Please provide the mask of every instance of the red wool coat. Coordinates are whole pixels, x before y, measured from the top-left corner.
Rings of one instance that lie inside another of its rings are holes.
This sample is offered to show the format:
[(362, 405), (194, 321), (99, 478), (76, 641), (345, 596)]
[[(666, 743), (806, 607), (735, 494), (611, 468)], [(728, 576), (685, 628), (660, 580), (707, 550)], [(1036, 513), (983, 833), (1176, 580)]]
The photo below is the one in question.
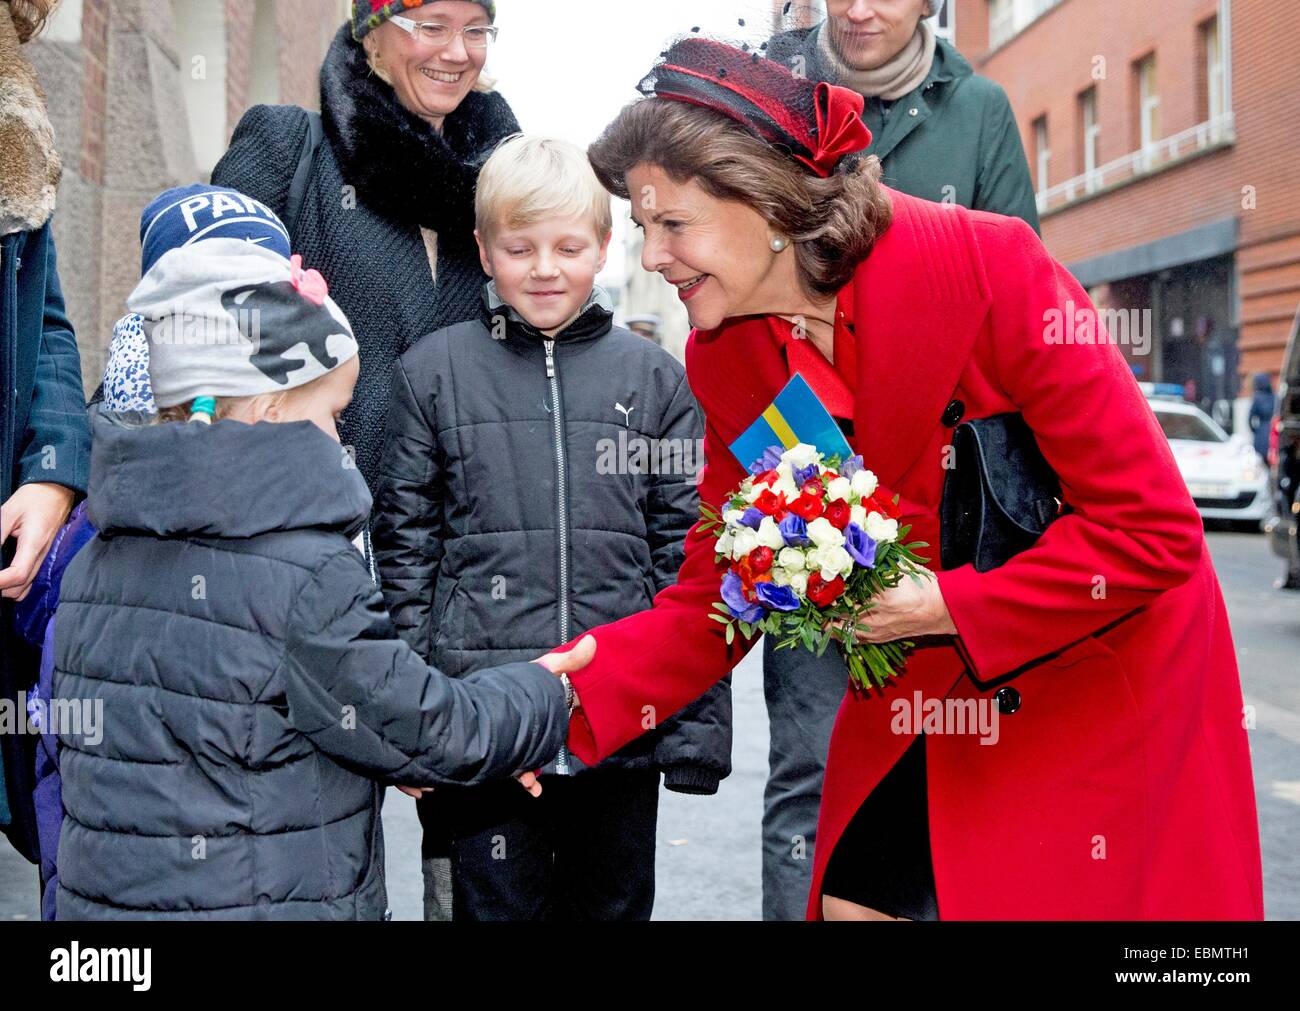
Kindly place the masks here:
[[(1034, 547), (993, 572), (978, 573), (968, 566), (939, 574), (939, 585), (960, 637), (932, 640), (914, 652), (897, 682), (870, 694), (846, 693), (832, 737), (817, 837), (809, 917), (820, 917), (820, 883), (830, 852), (860, 804), (913, 738), (893, 731), (896, 699), (993, 699), (966, 672), (986, 682), (1026, 667), (1012, 682), (1022, 706), (999, 717), (997, 743), (982, 744), (979, 734), (934, 733), (927, 742), (929, 817), (939, 913), (943, 919), (1257, 919), (1263, 916), (1259, 838), (1242, 696), (1227, 616), (1198, 517), (1172, 454), (1117, 347), (1047, 342), (1048, 309), (1091, 305), (1085, 293), (1021, 220), (920, 201), (891, 191), (895, 219), (851, 281), (856, 346), (855, 448), (892, 493), (938, 568), (938, 508), (956, 400), (970, 419), (1019, 410), (1060, 478), (1071, 512), (1056, 521)], [(570, 748), (593, 763), (641, 732), (646, 712), (665, 719), (738, 663), (747, 644), (728, 646), (708, 611), (720, 592), (711, 536), (692, 529), (678, 583), (659, 594), (650, 610), (596, 630), (597, 656), (572, 679), (582, 705), (572, 725)], [(770, 402), (789, 377), (784, 357), (764, 319), (745, 319), (693, 335), (687, 351), (688, 376), (707, 418), (702, 500), (717, 506), (746, 475), (727, 447)]]

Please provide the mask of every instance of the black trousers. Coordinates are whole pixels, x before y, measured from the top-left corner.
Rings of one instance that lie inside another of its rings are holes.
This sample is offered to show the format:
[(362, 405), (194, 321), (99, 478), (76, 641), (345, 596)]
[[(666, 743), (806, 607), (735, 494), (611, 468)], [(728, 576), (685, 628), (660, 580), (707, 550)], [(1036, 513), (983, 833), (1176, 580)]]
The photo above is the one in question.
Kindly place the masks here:
[(543, 794), (535, 799), (513, 780), (460, 789), (449, 804), (453, 893), (453, 920), (586, 921), (649, 920), (654, 903), (656, 834), (660, 771), (597, 767), (572, 776), (542, 775)]
[(925, 735), (920, 733), (859, 808), (832, 852), (822, 881), (822, 894), (857, 903), (892, 916), (916, 920), (935, 920), (939, 918), (931, 855), (926, 788)]

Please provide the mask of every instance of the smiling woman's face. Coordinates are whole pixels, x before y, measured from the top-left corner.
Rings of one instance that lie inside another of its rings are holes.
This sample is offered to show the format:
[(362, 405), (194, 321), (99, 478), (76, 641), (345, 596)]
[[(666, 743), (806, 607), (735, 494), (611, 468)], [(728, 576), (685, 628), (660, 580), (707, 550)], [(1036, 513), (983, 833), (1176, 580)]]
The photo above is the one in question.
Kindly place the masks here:
[[(378, 73), (393, 89), (402, 105), (440, 130), (445, 117), (455, 111), (477, 82), (486, 62), (488, 49), (467, 47), (459, 33), (445, 46), (433, 49), (395, 24), (386, 22), (364, 37), (364, 44)], [(413, 21), (438, 23), (456, 30), (472, 24), (487, 25), (490, 21), (483, 6), (463, 0), (439, 0), (404, 12)]]
[(797, 285), (793, 250), (775, 253), (770, 244), (775, 232), (763, 217), (745, 203), (714, 198), (695, 181), (676, 182), (657, 165), (640, 164), (629, 170), (626, 179), (634, 220), (645, 232), (641, 266), (649, 272), (657, 272), (677, 288), (693, 327), (713, 330), (727, 318), (784, 311)]
[(827, 0), (827, 11), (833, 45), (846, 63), (858, 70), (877, 69), (901, 52), (915, 33), (920, 20), (928, 13), (928, 0)]

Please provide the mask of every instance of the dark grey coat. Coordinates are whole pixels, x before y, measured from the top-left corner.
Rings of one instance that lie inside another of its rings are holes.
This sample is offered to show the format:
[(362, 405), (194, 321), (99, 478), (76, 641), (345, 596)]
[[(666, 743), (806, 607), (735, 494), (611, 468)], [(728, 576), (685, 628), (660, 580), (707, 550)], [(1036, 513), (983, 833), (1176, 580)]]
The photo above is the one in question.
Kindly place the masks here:
[[(489, 666), (535, 657), (581, 633), (648, 608), (657, 592), (675, 583), (686, 533), (698, 518), (697, 484), (703, 426), (681, 364), (655, 344), (612, 324), (607, 305), (595, 300), (554, 342), (555, 401), (548, 376), (544, 337), (497, 300), (489, 284), (481, 317), (430, 335), (397, 361), (386, 445), (376, 493), (374, 544), (386, 597), (400, 632), (439, 668), (457, 676)], [(646, 714), (659, 726), (607, 760), (610, 764), (664, 770), (665, 785), (680, 792), (712, 793), (731, 769), (731, 702), (729, 682), (722, 682), (680, 714)], [(559, 511), (556, 412), (563, 435), (565, 513)], [(658, 464), (639, 472), (637, 445), (670, 449), (653, 457)]]
[(59, 736), (65, 818), (59, 844), (59, 918), (380, 919), (386, 908), (380, 806), (385, 784), (473, 783), (538, 767), (557, 752), (568, 727), (560, 681), (536, 663), (516, 663), (456, 681), (429, 667), (398, 637), (350, 536), (359, 531), (372, 503), (362, 479), (340, 447), (309, 422), (248, 426), (233, 421), (126, 428), (96, 418), (88, 512), (100, 533), (67, 568), (56, 630), (54, 696), (103, 702), (101, 742), (63, 727)]

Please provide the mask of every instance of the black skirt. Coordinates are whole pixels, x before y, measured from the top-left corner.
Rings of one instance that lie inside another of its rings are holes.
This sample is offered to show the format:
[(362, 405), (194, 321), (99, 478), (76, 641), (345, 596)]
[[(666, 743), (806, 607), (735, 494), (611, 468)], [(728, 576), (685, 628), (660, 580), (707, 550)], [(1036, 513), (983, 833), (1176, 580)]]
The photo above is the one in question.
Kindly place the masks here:
[(863, 905), (889, 915), (914, 920), (935, 920), (939, 919), (931, 856), (926, 789), (924, 734), (919, 735), (861, 805), (835, 847), (823, 878), (822, 894)]

